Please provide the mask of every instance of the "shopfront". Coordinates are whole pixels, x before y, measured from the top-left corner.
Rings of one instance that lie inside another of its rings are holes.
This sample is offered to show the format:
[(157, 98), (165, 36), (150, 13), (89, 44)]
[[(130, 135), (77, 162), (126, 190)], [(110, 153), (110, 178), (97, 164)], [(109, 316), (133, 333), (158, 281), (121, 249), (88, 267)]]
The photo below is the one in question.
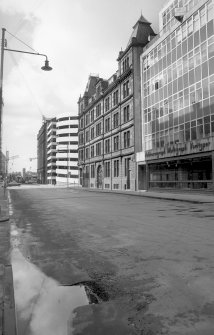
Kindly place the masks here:
[(151, 151), (146, 152), (147, 174), (147, 182), (148, 188), (162, 188), (191, 189), (195, 190), (200, 189), (214, 190), (214, 158), (213, 143), (212, 139), (205, 139), (200, 141), (188, 142), (180, 145), (168, 146), (161, 151)]

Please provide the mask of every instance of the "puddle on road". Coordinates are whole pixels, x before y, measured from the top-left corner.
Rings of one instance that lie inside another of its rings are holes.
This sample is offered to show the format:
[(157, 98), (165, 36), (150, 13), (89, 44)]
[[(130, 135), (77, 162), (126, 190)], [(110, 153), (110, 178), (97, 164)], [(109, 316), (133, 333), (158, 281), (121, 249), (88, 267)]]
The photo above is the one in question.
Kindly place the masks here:
[[(94, 282), (87, 282), (70, 286), (63, 286), (53, 279), (47, 276), (36, 266), (24, 257), (19, 249), (20, 245), (20, 232), (12, 219), (11, 221), (11, 243), (12, 247), (11, 256), (11, 262), (13, 271), (14, 287), (17, 321), (18, 335), (72, 335), (74, 330), (73, 325), (73, 320), (75, 316), (74, 310), (78, 307), (98, 303), (102, 300), (106, 300), (107, 298), (102, 291), (100, 292)], [(93, 291), (97, 288), (97, 294)]]
[(46, 276), (39, 269), (24, 258), (19, 250), (14, 248), (11, 255), (13, 271), (15, 299), (16, 306), (17, 320), (18, 335), (68, 335), (72, 334), (72, 321), (75, 315), (74, 310), (76, 308), (88, 304), (89, 300), (84, 286), (59, 286), (59, 283), (53, 279)]
[(21, 252), (23, 240), (23, 230), (18, 228), (14, 219), (10, 218), (11, 230), (11, 244), (12, 248), (11, 255), (11, 261), (13, 272), (17, 325), (18, 335), (72, 335), (76, 334), (87, 335), (94, 335), (99, 329), (103, 335), (108, 335), (113, 332), (119, 335), (130, 335), (130, 329), (122, 310), (113, 301), (109, 301), (109, 298), (105, 291), (95, 282), (91, 281), (87, 281), (68, 286), (59, 285), (60, 283), (47, 276), (36, 266), (30, 262), (30, 260), (25, 258)]

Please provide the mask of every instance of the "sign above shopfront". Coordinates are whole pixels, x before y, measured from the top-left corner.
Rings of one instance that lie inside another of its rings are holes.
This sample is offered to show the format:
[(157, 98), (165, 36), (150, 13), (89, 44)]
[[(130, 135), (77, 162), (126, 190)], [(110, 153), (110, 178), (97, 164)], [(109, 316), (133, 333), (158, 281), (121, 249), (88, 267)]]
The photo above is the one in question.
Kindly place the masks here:
[(194, 141), (183, 143), (179, 143), (172, 145), (167, 145), (162, 148), (158, 150), (149, 150), (145, 152), (145, 157), (146, 161), (151, 160), (164, 158), (181, 156), (195, 153), (208, 152), (214, 150), (214, 138), (210, 138), (208, 139), (203, 139), (199, 141)]

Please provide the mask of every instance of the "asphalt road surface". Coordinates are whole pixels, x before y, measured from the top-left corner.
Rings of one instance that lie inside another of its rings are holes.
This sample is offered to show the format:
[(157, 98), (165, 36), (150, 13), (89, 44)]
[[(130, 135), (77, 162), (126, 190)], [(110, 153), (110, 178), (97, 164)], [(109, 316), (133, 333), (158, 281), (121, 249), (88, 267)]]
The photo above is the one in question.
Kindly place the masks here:
[[(93, 192), (60, 188), (20, 188), (10, 190), (10, 203), (12, 256), (18, 320), (20, 320), (20, 335), (30, 334), (77, 335), (124, 335), (128, 334), (153, 335), (163, 334), (176, 335), (214, 335), (214, 246), (213, 242), (214, 232), (214, 209), (212, 204), (195, 204), (119, 194)], [(75, 303), (72, 310), (68, 312), (70, 304), (69, 296), (76, 293)], [(81, 291), (70, 292), (69, 288), (80, 290), (84, 288), (87, 296), (85, 301)], [(57, 329), (60, 317), (64, 320), (60, 323), (67, 323), (66, 328)], [(61, 309), (57, 311), (58, 305)]]

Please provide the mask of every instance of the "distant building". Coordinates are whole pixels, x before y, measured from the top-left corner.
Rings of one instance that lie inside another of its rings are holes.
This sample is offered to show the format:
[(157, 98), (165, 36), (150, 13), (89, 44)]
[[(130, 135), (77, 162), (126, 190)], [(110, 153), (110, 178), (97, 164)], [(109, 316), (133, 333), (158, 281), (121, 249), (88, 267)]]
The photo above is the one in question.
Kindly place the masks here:
[(71, 116), (67, 114), (63, 114), (56, 118), (56, 185), (76, 185), (79, 183), (78, 162), (78, 116)]
[(83, 96), (79, 98), (79, 156), (80, 182), (82, 186), (93, 188), (111, 189), (118, 190), (136, 190), (136, 182), (135, 154), (142, 150), (141, 131), (142, 124), (141, 119), (140, 58), (143, 48), (148, 42), (155, 35), (148, 21), (142, 15), (133, 28), (133, 31), (125, 50), (119, 53), (118, 62), (118, 71), (107, 80), (103, 79), (98, 76), (90, 76)]
[(56, 151), (57, 153), (56, 144), (56, 118), (52, 118), (52, 119), (48, 121), (47, 128), (47, 178), (48, 184), (56, 184)]
[(160, 34), (151, 41), (144, 49), (141, 59), (142, 116), (142, 149), (137, 153), (138, 189), (149, 188), (207, 189), (214, 189), (214, 1), (192, 0), (170, 0), (160, 12)]
[(37, 138), (37, 169), (38, 181), (43, 184), (46, 184), (47, 182), (47, 120), (44, 120), (42, 125), (38, 133)]

